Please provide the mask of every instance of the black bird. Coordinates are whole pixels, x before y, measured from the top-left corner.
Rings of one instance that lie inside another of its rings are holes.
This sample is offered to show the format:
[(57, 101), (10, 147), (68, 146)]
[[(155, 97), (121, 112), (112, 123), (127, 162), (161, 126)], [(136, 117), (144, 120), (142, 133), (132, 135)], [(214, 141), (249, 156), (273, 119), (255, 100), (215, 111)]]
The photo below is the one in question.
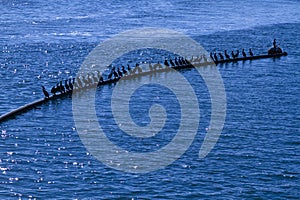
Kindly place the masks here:
[(101, 81), (101, 84), (104, 80), (102, 76), (101, 76), (99, 80), (100, 83)]
[(113, 72), (111, 71), (108, 75), (107, 80), (108, 78), (108, 80), (112, 78)]
[(217, 62), (218, 62), (218, 58), (216, 53), (214, 53), (213, 57), (214, 55), (214, 61)]
[(119, 68), (118, 69), (117, 71), (119, 76), (120, 77), (124, 76), (123, 75)]
[(122, 66), (122, 71), (124, 75), (128, 73), (127, 72), (124, 66)]
[(77, 83), (79, 88), (81, 88), (83, 85), (81, 79), (78, 77), (77, 77), (75, 82)]
[(227, 50), (224, 51), (226, 59), (230, 59), (230, 57), (227, 53)]
[(61, 93), (65, 93), (65, 88), (62, 84), (62, 81), (60, 81), (60, 86), (59, 84), (60, 90)]
[(172, 67), (176, 66), (175, 65), (173, 61), (172, 60), (171, 58), (170, 61), (169, 61)]
[(42, 90), (45, 96), (45, 98), (49, 98), (49, 94), (46, 90), (44, 86), (42, 86)]
[(182, 57), (183, 62), (187, 65), (190, 65), (190, 63), (185, 56), (185, 58)]
[(253, 53), (250, 47), (249, 52), (250, 56), (253, 56)]
[(51, 89), (51, 93), (54, 95), (56, 95), (56, 91), (57, 93), (56, 88), (54, 85)]
[(236, 55), (235, 53), (235, 58), (238, 58), (239, 54), (239, 50), (238, 49)]
[(210, 51), (210, 59), (211, 57), (212, 61), (215, 61), (213, 55), (212, 51), (211, 53)]
[(244, 49), (242, 49), (242, 53), (243, 57), (246, 57), (246, 53), (245, 53)]
[(129, 64), (127, 64), (127, 69), (130, 73), (131, 70), (131, 66), (130, 68)]
[(167, 59), (165, 59), (164, 64), (165, 66), (169, 67), (169, 63), (168, 63)]
[(70, 89), (69, 85), (68, 84), (68, 80), (65, 80), (65, 87), (68, 92)]
[(70, 90), (73, 90), (73, 85), (71, 81), (73, 80), (71, 79), (69, 79), (69, 86)]
[(234, 52), (232, 50), (231, 55), (232, 53), (232, 58), (235, 59), (236, 58)]
[(114, 70), (113, 69), (114, 78), (118, 78), (118, 73)]
[(180, 57), (179, 56), (178, 61), (179, 65), (182, 66), (183, 66), (183, 63)]
[(178, 66), (179, 66), (179, 63), (176, 56), (175, 59), (175, 65)]
[(182, 62), (184, 65), (188, 65), (189, 64), (185, 58), (181, 57)]
[(219, 52), (220, 59), (223, 60), (224, 60), (224, 56), (220, 53)]

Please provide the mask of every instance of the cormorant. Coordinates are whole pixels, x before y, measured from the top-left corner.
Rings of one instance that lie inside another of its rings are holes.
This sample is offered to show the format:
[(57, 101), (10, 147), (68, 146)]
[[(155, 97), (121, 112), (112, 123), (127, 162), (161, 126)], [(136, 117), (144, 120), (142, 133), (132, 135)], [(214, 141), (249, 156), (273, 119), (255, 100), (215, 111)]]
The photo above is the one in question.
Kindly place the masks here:
[(179, 66), (179, 63), (176, 56), (175, 59), (175, 65), (178, 66)]
[(45, 96), (45, 98), (49, 98), (49, 94), (46, 90), (44, 86), (42, 86), (42, 90)]
[(65, 80), (65, 87), (68, 92), (70, 89), (69, 85), (68, 84), (68, 80)]
[(117, 72), (119, 76), (120, 77), (124, 76), (123, 75), (119, 68), (118, 67)]
[(69, 80), (69, 86), (70, 90), (73, 90), (73, 85), (71, 81), (72, 81), (71, 77)]
[(231, 54), (233, 59), (235, 59), (236, 58), (234, 52), (232, 50)]
[(250, 56), (253, 56), (253, 53), (250, 47), (249, 52)]
[(212, 51), (211, 53), (210, 51), (210, 59), (211, 57), (212, 61), (215, 61), (213, 55)]
[(238, 49), (236, 55), (235, 53), (235, 58), (238, 58), (239, 54), (239, 50)]
[(216, 53), (214, 53), (213, 57), (214, 55), (214, 61), (217, 62), (218, 62), (218, 58)]
[(131, 68), (129, 64), (127, 64), (127, 69), (130, 73), (131, 69)]
[(218, 53), (220, 57), (221, 60), (224, 60), (224, 56), (220, 53)]
[(230, 57), (227, 52), (227, 50), (224, 51), (226, 59), (230, 59)]
[(127, 72), (124, 66), (122, 66), (122, 71), (124, 75), (127, 75)]
[(274, 39), (273, 44), (274, 49), (276, 49), (276, 39)]
[(242, 49), (242, 53), (243, 57), (246, 57), (246, 53), (245, 53), (244, 49)]
[(83, 85), (81, 79), (78, 77), (76, 77), (76, 83), (77, 83), (79, 88), (81, 88)]
[(169, 63), (168, 63), (167, 59), (165, 59), (164, 64), (166, 67), (169, 67)]
[(107, 77), (107, 79), (111, 79), (113, 72), (110, 72)]
[(179, 57), (178, 60), (179, 65), (182, 66), (183, 64), (181, 57)]
[(175, 65), (173, 61), (172, 60), (171, 58), (170, 61), (169, 61), (172, 67), (176, 66)]
[(114, 78), (118, 78), (118, 74), (114, 69), (113, 72)]
[(65, 93), (65, 88), (62, 84), (62, 81), (60, 81), (60, 86), (59, 84), (60, 90), (61, 93)]
[(50, 92), (51, 92), (54, 96), (56, 92), (56, 89), (54, 85), (53, 87), (52, 87)]

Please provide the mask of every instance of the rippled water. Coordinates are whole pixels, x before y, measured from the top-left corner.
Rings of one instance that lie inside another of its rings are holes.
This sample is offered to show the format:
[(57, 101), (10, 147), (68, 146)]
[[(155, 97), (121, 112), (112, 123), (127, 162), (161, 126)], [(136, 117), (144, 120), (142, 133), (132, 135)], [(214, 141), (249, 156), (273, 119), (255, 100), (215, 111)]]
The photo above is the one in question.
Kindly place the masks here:
[[(2, 92), (0, 96), (0, 115), (42, 97), (40, 86), (45, 85), (48, 90), (58, 81), (75, 75), (84, 59), (98, 43), (122, 31), (134, 28), (149, 27), (164, 27), (183, 32), (204, 46), (207, 51), (244, 49), (252, 48), (255, 54), (265, 53), (275, 36), (289, 56), (276, 59), (267, 59), (226, 64), (217, 66), (223, 78), (227, 102), (227, 112), (224, 128), (216, 146), (204, 159), (198, 159), (198, 152), (209, 125), (211, 106), (209, 93), (203, 81), (194, 69), (180, 71), (190, 82), (200, 102), (201, 115), (199, 128), (192, 144), (182, 157), (163, 169), (145, 174), (132, 174), (112, 169), (100, 162), (91, 155), (81, 141), (76, 129), (72, 114), (72, 99), (68, 97), (52, 101), (1, 124), (0, 153), (0, 199), (20, 198), (88, 199), (100, 198), (167, 199), (234, 198), (295, 199), (299, 197), (300, 123), (299, 84), (300, 68), (299, 39), (300, 22), (299, 11), (300, 5), (298, 1), (266, 1), (201, 1), (174, 1), (170, 2), (146, 1), (83, 2), (75, 1), (62, 3), (58, 1), (47, 2), (41, 1), (1, 1), (0, 33), (0, 77)], [(131, 107), (133, 121), (142, 126), (149, 123), (148, 110), (152, 103), (158, 103), (165, 107), (168, 115), (166, 126), (162, 133), (151, 139), (140, 139), (132, 138), (120, 131), (112, 118), (109, 104), (114, 85), (107, 85), (97, 89), (96, 111), (99, 120), (107, 131), (108, 137), (115, 143), (131, 151), (146, 152), (157, 150), (171, 141), (179, 125), (179, 106), (173, 94), (165, 88), (158, 88), (154, 85), (142, 88), (133, 95)], [(132, 64), (152, 56), (154, 60), (160, 57), (143, 50), (136, 61), (128, 55), (122, 59)], [(172, 73), (161, 73), (160, 77), (172, 76)], [(142, 98), (147, 98), (147, 104), (143, 103)], [(210, 71), (212, 67), (205, 67), (204, 70)]]

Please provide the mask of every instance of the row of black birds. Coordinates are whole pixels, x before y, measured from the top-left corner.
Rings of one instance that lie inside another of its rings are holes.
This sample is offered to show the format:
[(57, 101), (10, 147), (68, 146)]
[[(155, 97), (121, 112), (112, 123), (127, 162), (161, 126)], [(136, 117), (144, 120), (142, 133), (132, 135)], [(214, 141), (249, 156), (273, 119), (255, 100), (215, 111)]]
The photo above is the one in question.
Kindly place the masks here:
[[(222, 60), (228, 59), (227, 60), (231, 59), (235, 59), (239, 57), (239, 53), (240, 53), (238, 49), (235, 54), (234, 51), (231, 51), (231, 58), (230, 56), (227, 52), (227, 50), (224, 51), (225, 59), (224, 56), (223, 57), (222, 53), (212, 53), (211, 51), (210, 55), (211, 59), (215, 62), (219, 62), (217, 61)], [(242, 53), (241, 51), (243, 57), (247, 57), (247, 55), (244, 49), (242, 49)], [(249, 54), (251, 57), (254, 56), (254, 55), (251, 48), (249, 50)]]
[[(67, 80), (62, 81), (58, 82), (55, 86), (52, 87), (50, 92), (54, 95), (57, 93), (61, 93), (61, 94), (88, 86), (96, 83), (100, 84), (104, 81), (103, 77), (99, 71), (96, 71), (96, 73), (89, 73), (86, 75), (78, 76), (75, 78), (71, 78)], [(202, 62), (200, 61), (208, 62), (207, 58), (204, 54), (200, 56), (195, 58), (193, 57), (189, 60), (185, 58), (181, 57), (175, 57), (174, 61), (170, 58), (165, 60), (163, 64), (159, 62), (153, 64), (149, 63), (149, 70), (154, 71), (158, 69), (162, 69), (166, 67), (173, 67), (180, 66), (189, 65), (193, 62)], [(126, 67), (122, 66), (121, 68), (112, 67), (108, 75), (106, 80), (111, 80), (120, 78), (124, 76), (131, 75), (142, 72), (142, 69), (138, 63), (132, 69), (128, 63)], [(49, 98), (50, 96), (44, 86), (42, 86), (42, 90), (46, 98)]]
[[(54, 95), (57, 93), (63, 94), (64, 93), (70, 92), (74, 90), (90, 86), (96, 84), (100, 84), (104, 82), (104, 78), (103, 77), (99, 71), (94, 72), (96, 73), (89, 73), (86, 75), (77, 76), (76, 78), (70, 78), (66, 80), (64, 80), (64, 84), (63, 85), (63, 81), (58, 82), (55, 86), (52, 87), (50, 92)], [(119, 68), (112, 67), (107, 77), (107, 80), (110, 80), (120, 78), (129, 74), (133, 74), (137, 72), (140, 73), (142, 72), (142, 68), (137, 63), (136, 65), (131, 71), (131, 67), (128, 65), (127, 70), (123, 65), (121, 69)], [(49, 98), (50, 96), (44, 86), (42, 86), (42, 90), (45, 96), (45, 98)]]
[[(96, 73), (89, 73), (86, 75), (78, 76), (75, 78), (71, 78), (66, 80), (62, 81), (58, 82), (55, 86), (52, 87), (50, 92), (54, 95), (57, 93), (61, 93), (61, 94), (85, 87), (95, 84), (100, 84), (105, 80), (99, 71), (94, 72)], [(160, 69), (172, 67), (183, 66), (191, 65), (191, 63), (197, 63), (204, 62), (204, 63), (213, 61), (217, 63), (220, 57), (220, 60), (224, 60), (224, 56), (220, 53), (218, 53), (219, 57), (218, 59), (217, 53), (210, 53), (210, 57), (212, 60), (208, 59), (205, 54), (199, 56), (194, 58), (193, 56), (189, 59), (181, 57), (175, 57), (174, 59), (166, 58), (163, 63), (158, 62), (154, 64), (150, 63), (148, 67), (150, 71), (154, 71)], [(106, 80), (111, 80), (120, 78), (124, 76), (131, 75), (142, 72), (142, 69), (138, 63), (132, 69), (128, 63), (126, 67), (122, 66), (121, 68), (112, 67), (108, 75)], [(41, 87), (46, 98), (49, 98), (50, 96), (44, 86)], [(233, 51), (231, 52), (233, 60), (239, 56), (239, 50), (235, 54)], [(224, 50), (226, 60), (227, 59), (231, 59), (226, 50)], [(242, 55), (246, 58), (246, 54), (243, 48)], [(250, 56), (253, 56), (253, 54), (250, 47), (249, 52)]]

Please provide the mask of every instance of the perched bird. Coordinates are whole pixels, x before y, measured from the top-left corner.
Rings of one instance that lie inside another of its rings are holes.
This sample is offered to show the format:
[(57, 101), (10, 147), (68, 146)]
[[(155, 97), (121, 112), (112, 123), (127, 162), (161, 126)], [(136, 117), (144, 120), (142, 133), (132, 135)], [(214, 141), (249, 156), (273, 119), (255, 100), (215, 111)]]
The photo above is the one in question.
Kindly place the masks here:
[(176, 66), (175, 65), (173, 61), (172, 60), (171, 58), (170, 61), (169, 61), (172, 67)]
[(169, 67), (169, 63), (168, 63), (167, 59), (165, 59), (164, 64), (165, 66)]
[(114, 69), (113, 72), (114, 78), (118, 78), (118, 74)]
[(243, 57), (246, 57), (246, 53), (245, 53), (244, 49), (242, 49), (242, 53)]
[(127, 72), (124, 66), (122, 66), (122, 71), (124, 75), (127, 73)]
[(60, 81), (60, 86), (59, 84), (60, 90), (61, 93), (65, 93), (65, 88), (62, 84), (62, 81)]
[(224, 51), (226, 59), (230, 59), (230, 57), (227, 52), (227, 50)]
[(49, 94), (46, 90), (44, 86), (42, 86), (42, 90), (45, 96), (45, 98), (49, 98)]
[(179, 63), (176, 56), (175, 59), (175, 65), (178, 66), (179, 66)]
[(69, 84), (69, 88), (72, 92), (73, 88), (73, 85), (71, 81), (73, 80), (71, 79), (69, 79), (69, 83), (68, 86)]
[(218, 58), (216, 53), (214, 53), (213, 57), (214, 55), (214, 61), (217, 62), (218, 62)]
[(56, 95), (57, 90), (55, 86), (52, 87), (50, 92), (54, 95)]
[(129, 64), (127, 64), (127, 69), (130, 73), (131, 68)]
[(117, 72), (119, 76), (120, 77), (124, 76), (123, 75), (119, 68), (118, 67)]
[(231, 55), (232, 53), (232, 58), (235, 59), (236, 58), (234, 52), (232, 50)]
[(238, 49), (236, 55), (235, 53), (235, 58), (238, 58), (239, 54), (239, 50)]
[(113, 72), (111, 71), (108, 75), (107, 79), (110, 80), (112, 78)]
[(253, 56), (253, 53), (250, 47), (249, 52), (250, 56)]
[(65, 87), (68, 92), (70, 89), (68, 82), (68, 80), (65, 80)]
[(220, 53), (219, 52), (220, 59), (223, 60), (224, 60), (224, 56)]

